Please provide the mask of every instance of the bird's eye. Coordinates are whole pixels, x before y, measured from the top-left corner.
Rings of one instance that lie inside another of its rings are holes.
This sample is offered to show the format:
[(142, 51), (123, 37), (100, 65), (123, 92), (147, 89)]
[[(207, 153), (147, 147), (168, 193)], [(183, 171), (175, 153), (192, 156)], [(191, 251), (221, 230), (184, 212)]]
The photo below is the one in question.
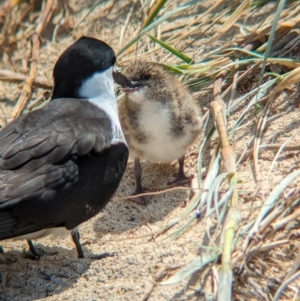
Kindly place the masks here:
[(144, 74), (143, 76), (142, 74), (142, 80), (148, 80), (152, 77), (148, 74)]
[(112, 65), (114, 65), (116, 62), (116, 57), (113, 57), (111, 64)]

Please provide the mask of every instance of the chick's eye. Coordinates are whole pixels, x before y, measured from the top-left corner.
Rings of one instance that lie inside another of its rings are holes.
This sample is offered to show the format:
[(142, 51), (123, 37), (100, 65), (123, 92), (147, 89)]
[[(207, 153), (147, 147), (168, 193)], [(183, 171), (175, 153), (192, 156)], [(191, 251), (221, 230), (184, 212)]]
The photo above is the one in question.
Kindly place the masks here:
[(148, 80), (152, 77), (148, 74), (145, 74), (142, 76), (142, 80)]

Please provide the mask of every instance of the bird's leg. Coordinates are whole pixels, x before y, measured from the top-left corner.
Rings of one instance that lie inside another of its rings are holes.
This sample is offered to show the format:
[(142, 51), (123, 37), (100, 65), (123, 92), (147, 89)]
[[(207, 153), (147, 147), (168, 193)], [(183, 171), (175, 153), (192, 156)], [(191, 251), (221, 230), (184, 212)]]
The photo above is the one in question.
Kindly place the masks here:
[(184, 167), (185, 155), (182, 156), (182, 157), (178, 159), (179, 168), (178, 170), (178, 174), (176, 180), (177, 181), (179, 181), (187, 179), (187, 178), (184, 172)]
[(178, 173), (176, 179), (170, 182), (168, 182), (168, 185), (180, 185), (188, 183), (190, 180), (190, 178), (185, 175), (184, 170), (184, 163), (185, 157), (184, 155), (178, 159), (179, 168), (178, 169)]
[(140, 161), (140, 160), (137, 156), (134, 161), (134, 172), (136, 183), (136, 189), (135, 194), (139, 194), (143, 192), (142, 183), (141, 185), (142, 168)]
[[(136, 183), (136, 188), (135, 195), (143, 193), (143, 188), (141, 183), (142, 175), (142, 167), (140, 161), (141, 160), (137, 157), (135, 157), (134, 164), (134, 172)], [(149, 197), (143, 196), (139, 196), (135, 197), (133, 196), (130, 200), (140, 204), (146, 205), (147, 201), (148, 201)]]
[[(72, 239), (76, 247), (78, 255), (78, 258), (84, 258), (84, 254), (82, 248), (82, 246), (80, 242), (80, 234), (77, 228), (75, 228), (71, 233)], [(107, 257), (111, 257), (115, 255), (115, 253), (113, 252), (104, 252), (106, 253), (98, 254), (93, 254), (91, 257), (91, 259), (102, 259)]]
[(37, 259), (37, 261), (41, 257), (45, 255), (55, 255), (56, 253), (57, 252), (53, 253), (48, 253), (45, 251), (41, 249), (37, 249), (34, 245), (33, 241), (31, 240), (27, 240), (27, 242), (29, 246), (30, 252), (33, 254), (31, 255), (25, 255), (31, 258), (32, 259)]
[(40, 254), (39, 253), (35, 248), (34, 243), (33, 244), (32, 240), (27, 240), (27, 242), (29, 246), (29, 248), (32, 254), (38, 258), (40, 258)]
[(79, 232), (76, 227), (73, 231), (72, 229), (71, 236), (73, 241), (76, 247), (78, 255), (78, 258), (84, 258), (84, 255), (80, 241), (80, 236)]

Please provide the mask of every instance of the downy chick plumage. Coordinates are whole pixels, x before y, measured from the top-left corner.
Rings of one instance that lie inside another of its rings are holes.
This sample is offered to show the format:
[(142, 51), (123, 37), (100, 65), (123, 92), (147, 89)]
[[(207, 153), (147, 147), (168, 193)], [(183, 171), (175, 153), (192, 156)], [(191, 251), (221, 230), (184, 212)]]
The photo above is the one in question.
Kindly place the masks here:
[(185, 177), (183, 170), (184, 158), (186, 150), (195, 140), (199, 136), (202, 126), (202, 114), (201, 109), (185, 85), (158, 64), (150, 62), (136, 61), (126, 69), (124, 75), (132, 82), (135, 87), (133, 88), (124, 87), (125, 96), (119, 101), (119, 114), (122, 128), (130, 150), (130, 155), (135, 158), (136, 193), (142, 193), (141, 178), (141, 167), (139, 159), (143, 159), (152, 162), (170, 162), (176, 159), (179, 161), (179, 169), (177, 180), (180, 180)]

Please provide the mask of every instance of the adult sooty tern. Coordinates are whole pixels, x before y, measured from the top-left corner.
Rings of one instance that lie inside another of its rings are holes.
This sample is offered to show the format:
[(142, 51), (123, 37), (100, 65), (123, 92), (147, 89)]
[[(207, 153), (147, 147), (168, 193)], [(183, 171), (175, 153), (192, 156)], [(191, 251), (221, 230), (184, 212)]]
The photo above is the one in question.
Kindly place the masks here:
[(116, 61), (114, 51), (105, 42), (89, 37), (82, 37), (62, 53), (55, 65), (53, 73), (54, 85), (51, 102), (42, 108), (17, 118), (0, 131), (0, 240), (9, 239), (27, 239), (32, 252), (37, 255), (31, 240), (53, 234), (71, 233), (80, 259), (84, 257), (83, 251), (79, 241), (77, 226), (93, 217), (103, 209), (116, 191), (126, 167), (128, 156), (128, 149), (123, 135), (118, 117), (117, 101), (115, 96), (113, 78), (120, 84), (131, 84), (120, 74), (116, 74), (113, 67)]

